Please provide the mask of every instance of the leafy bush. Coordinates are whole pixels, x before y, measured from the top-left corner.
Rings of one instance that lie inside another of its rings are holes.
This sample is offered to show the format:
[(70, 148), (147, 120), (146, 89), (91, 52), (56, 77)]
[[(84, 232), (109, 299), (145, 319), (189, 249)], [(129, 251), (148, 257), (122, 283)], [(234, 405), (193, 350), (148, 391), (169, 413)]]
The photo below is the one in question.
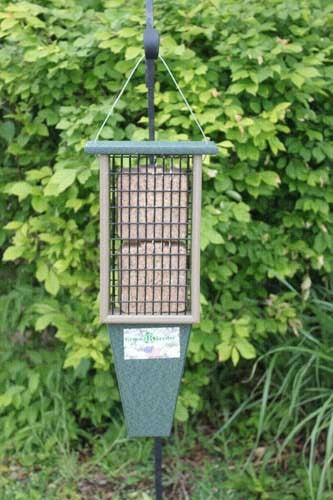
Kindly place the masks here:
[[(202, 323), (194, 328), (189, 351), (189, 365), (178, 406), (178, 418), (187, 419), (188, 409), (203, 408), (199, 389), (209, 382), (210, 368), (231, 358), (235, 366), (241, 357), (248, 359), (255, 357), (254, 343), (260, 346), (265, 338), (297, 329), (300, 308), (293, 292), (286, 292), (279, 280), (289, 279), (302, 288), (305, 300), (313, 282), (319, 282), (332, 271), (332, 219), (333, 185), (330, 173), (333, 157), (333, 98), (332, 34), (333, 6), (319, 0), (270, 1), (181, 0), (177, 2), (156, 2), (156, 24), (161, 33), (161, 53), (165, 56), (209, 137), (220, 145), (220, 156), (205, 160), (202, 237)], [(35, 305), (33, 329), (39, 333), (55, 327), (56, 337), (65, 345), (65, 367), (81, 369), (87, 365), (105, 378), (110, 371), (110, 355), (104, 327), (99, 325), (97, 314), (98, 280), (98, 162), (83, 154), (83, 144), (94, 136), (117, 91), (142, 50), (142, 34), (145, 22), (142, 2), (119, 0), (82, 1), (45, 0), (38, 2), (5, 2), (1, 15), (2, 44), (0, 49), (2, 116), (0, 134), (3, 157), (1, 168), (1, 218), (6, 224), (0, 235), (4, 248), (3, 261), (14, 263), (2, 269), (3, 276), (22, 267), (27, 269), (24, 285), (43, 292)], [(143, 64), (102, 134), (102, 139), (147, 139), (146, 96)], [(156, 119), (159, 139), (201, 139), (163, 67), (159, 64), (157, 76)], [(93, 401), (93, 391), (89, 394), (90, 380), (86, 380), (89, 401)]]
[[(112, 373), (94, 372), (89, 371), (91, 361), (85, 360), (74, 370), (63, 371), (65, 356), (64, 348), (56, 344), (52, 331), (46, 331), (38, 338), (34, 338), (31, 328), (38, 316), (40, 292), (37, 288), (35, 293), (31, 295), (31, 288), (18, 283), (14, 289), (0, 298), (0, 308), (1, 312), (0, 333), (2, 337), (0, 356), (1, 369), (0, 376), (1, 393), (0, 398), (0, 453), (12, 456), (13, 452), (20, 453), (21, 461), (27, 464), (48, 458), (50, 453), (56, 450), (69, 450), (70, 443), (88, 437), (91, 423), (96, 429), (103, 428), (103, 420), (108, 418), (113, 402), (118, 400), (118, 394)], [(10, 336), (5, 332), (12, 320), (16, 328)]]

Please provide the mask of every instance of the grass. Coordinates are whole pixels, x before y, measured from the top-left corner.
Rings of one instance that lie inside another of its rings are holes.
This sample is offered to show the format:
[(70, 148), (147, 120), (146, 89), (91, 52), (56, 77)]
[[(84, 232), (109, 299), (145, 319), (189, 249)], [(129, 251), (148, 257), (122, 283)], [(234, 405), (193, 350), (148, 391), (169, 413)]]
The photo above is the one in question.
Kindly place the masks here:
[[(244, 440), (239, 440), (239, 429), (231, 429), (223, 434), (216, 434), (216, 430), (202, 421), (198, 420), (183, 426), (176, 426), (172, 435), (164, 444), (163, 475), (165, 498), (172, 499), (206, 500), (211, 499), (280, 499), (282, 491), (284, 499), (307, 499), (309, 494), (304, 487), (306, 480), (306, 473), (299, 461), (299, 455), (294, 451), (278, 458), (276, 446), (268, 443), (262, 444), (253, 450), (254, 440), (250, 440), (250, 432)], [(108, 432), (101, 436), (92, 436), (90, 445), (80, 449), (55, 448), (39, 466), (25, 467), (13, 458), (1, 464), (0, 495), (2, 500), (107, 499), (154, 499), (152, 488), (153, 482), (152, 439), (127, 439), (124, 427), (114, 423)]]
[(320, 500), (333, 497), (333, 479), (332, 474), (333, 444), (333, 296), (332, 287), (318, 288), (304, 304), (303, 318), (294, 336), (279, 339), (276, 347), (271, 348), (257, 360), (253, 368), (253, 376), (257, 381), (251, 393), (226, 421), (216, 435), (225, 434), (233, 422), (243, 420), (250, 411), (256, 413), (256, 437), (253, 449), (247, 461), (248, 466), (261, 442), (272, 442), (277, 449), (277, 461), (286, 454), (297, 454), (301, 465), (306, 474), (305, 485), (307, 498), (313, 500)]

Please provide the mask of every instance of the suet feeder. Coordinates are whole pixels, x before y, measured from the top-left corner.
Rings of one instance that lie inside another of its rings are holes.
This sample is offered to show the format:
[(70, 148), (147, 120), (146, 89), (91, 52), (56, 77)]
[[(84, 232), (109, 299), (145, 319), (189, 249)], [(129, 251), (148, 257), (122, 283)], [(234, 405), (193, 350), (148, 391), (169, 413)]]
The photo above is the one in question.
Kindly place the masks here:
[[(201, 174), (202, 156), (217, 153), (217, 147), (210, 141), (163, 142), (152, 140), (139, 142), (129, 141), (94, 141), (86, 143), (85, 152), (99, 156), (100, 168), (100, 320), (108, 325), (120, 392), (129, 436), (168, 436), (170, 432), (192, 323), (199, 322), (200, 308), (200, 240)], [(152, 48), (159, 41), (154, 33), (151, 38), (145, 33), (147, 76), (149, 99), (150, 139), (154, 139), (153, 118), (153, 77), (150, 64), (158, 56)]]

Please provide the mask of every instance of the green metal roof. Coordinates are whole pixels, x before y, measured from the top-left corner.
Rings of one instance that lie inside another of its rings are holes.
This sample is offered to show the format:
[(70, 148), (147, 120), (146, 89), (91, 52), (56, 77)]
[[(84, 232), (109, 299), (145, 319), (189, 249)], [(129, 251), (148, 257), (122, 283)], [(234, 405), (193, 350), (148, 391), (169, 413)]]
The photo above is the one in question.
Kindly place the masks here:
[(89, 141), (85, 146), (85, 152), (89, 154), (151, 154), (162, 155), (166, 154), (175, 155), (189, 155), (218, 154), (218, 147), (213, 142), (195, 141)]

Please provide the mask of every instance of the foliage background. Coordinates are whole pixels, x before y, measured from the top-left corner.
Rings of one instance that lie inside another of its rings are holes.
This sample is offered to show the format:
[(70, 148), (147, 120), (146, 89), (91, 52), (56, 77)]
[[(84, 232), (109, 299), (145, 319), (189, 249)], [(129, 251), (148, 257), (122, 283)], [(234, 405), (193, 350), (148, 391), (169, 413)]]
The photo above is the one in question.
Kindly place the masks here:
[[(325, 284), (332, 270), (332, 225), (333, 98), (333, 6), (323, 0), (268, 1), (182, 0), (175, 2), (156, 1), (156, 25), (161, 34), (161, 50), (209, 137), (219, 145), (220, 156), (205, 159), (202, 237), (202, 322), (193, 329), (185, 377), (177, 408), (177, 419), (185, 421), (190, 413), (208, 408), (209, 402), (203, 388), (208, 384), (213, 398), (219, 398), (218, 376), (227, 361), (229, 371), (241, 358), (252, 359), (280, 334), (297, 336), (300, 326), (300, 315), (313, 283)], [(35, 3), (2, 1), (0, 61), (1, 103), (0, 147), (1, 219), (0, 241), (3, 251), (1, 272), (1, 351), (0, 440), (4, 448), (34, 447), (48, 435), (47, 429), (56, 427), (70, 439), (76, 439), (92, 426), (102, 427), (118, 414), (119, 400), (105, 328), (98, 323), (98, 162), (82, 153), (85, 142), (94, 135), (133, 64), (142, 52), (142, 34), (145, 22), (142, 2), (119, 0), (45, 0)], [(146, 92), (142, 65), (103, 132), (102, 139), (147, 139)], [(201, 139), (164, 67), (158, 65), (156, 98), (158, 139)], [(302, 299), (283, 284), (288, 279), (302, 294)], [(65, 416), (60, 422), (54, 408)]]

